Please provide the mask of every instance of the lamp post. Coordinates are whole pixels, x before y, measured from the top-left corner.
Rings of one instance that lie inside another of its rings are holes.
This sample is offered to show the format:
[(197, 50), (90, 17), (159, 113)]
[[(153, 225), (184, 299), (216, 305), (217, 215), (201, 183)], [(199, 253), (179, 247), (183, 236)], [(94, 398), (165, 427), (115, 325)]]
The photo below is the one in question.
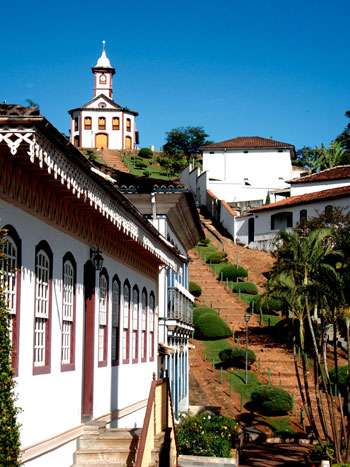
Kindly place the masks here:
[(102, 255), (100, 250), (97, 248), (91, 248), (90, 251), (90, 258), (92, 261), (96, 270), (97, 271), (101, 271), (103, 266), (104, 259)]
[(249, 309), (248, 308), (244, 315), (244, 319), (246, 324), (246, 345), (245, 364), (245, 384), (248, 384), (248, 323), (251, 317), (251, 313)]

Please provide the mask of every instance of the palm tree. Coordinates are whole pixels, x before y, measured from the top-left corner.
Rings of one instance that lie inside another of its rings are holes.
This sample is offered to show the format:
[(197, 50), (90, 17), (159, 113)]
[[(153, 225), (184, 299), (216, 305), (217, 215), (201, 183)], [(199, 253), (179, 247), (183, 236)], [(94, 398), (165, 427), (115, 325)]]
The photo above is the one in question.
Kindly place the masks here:
[[(350, 430), (349, 419), (347, 427), (342, 411), (343, 403), (340, 395), (333, 394), (334, 388), (331, 384), (328, 371), (328, 341), (329, 329), (333, 328), (333, 362), (337, 374), (338, 362), (338, 354), (336, 346), (336, 338), (339, 320), (345, 303), (343, 278), (337, 267), (342, 257), (341, 253), (337, 251), (335, 237), (330, 229), (318, 229), (304, 235), (295, 231), (280, 232), (276, 244), (276, 262), (269, 280), (268, 293), (279, 294), (288, 305), (289, 315), (293, 325), (293, 345), (295, 366), (299, 388), (305, 412), (319, 442), (326, 439), (334, 443), (337, 461), (341, 463), (348, 455), (348, 434)], [(309, 353), (313, 356), (313, 376), (309, 371)], [(317, 404), (317, 411), (312, 404), (313, 394)]]

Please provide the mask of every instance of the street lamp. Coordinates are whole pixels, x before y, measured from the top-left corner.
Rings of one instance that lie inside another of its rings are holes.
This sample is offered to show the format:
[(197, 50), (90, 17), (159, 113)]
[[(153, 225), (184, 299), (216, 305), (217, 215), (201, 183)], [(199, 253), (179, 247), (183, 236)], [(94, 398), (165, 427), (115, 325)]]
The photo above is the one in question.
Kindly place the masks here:
[(244, 315), (244, 319), (246, 324), (246, 345), (245, 364), (245, 384), (248, 384), (248, 323), (251, 317), (251, 313), (252, 314), (249, 309), (247, 309)]
[(103, 257), (100, 250), (97, 248), (91, 248), (90, 251), (90, 259), (91, 259), (96, 270), (96, 271), (100, 271), (102, 270), (104, 258)]

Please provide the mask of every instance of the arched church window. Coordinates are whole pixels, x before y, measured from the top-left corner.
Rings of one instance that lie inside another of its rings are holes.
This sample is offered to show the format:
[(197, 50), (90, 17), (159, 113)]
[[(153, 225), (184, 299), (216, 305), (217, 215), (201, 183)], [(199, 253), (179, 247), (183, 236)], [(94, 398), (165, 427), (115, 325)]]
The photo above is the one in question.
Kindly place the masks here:
[(87, 130), (91, 130), (92, 126), (92, 121), (91, 117), (88, 116), (84, 118), (84, 129)]
[(131, 131), (131, 120), (132, 119), (128, 118), (126, 120), (126, 131)]
[(125, 149), (132, 149), (132, 138), (130, 136), (126, 136), (125, 139)]
[(120, 128), (120, 118), (118, 117), (113, 117), (112, 120), (112, 129), (115, 130), (119, 130)]
[(101, 130), (105, 130), (106, 128), (106, 118), (104, 117), (99, 117), (98, 120), (98, 129)]

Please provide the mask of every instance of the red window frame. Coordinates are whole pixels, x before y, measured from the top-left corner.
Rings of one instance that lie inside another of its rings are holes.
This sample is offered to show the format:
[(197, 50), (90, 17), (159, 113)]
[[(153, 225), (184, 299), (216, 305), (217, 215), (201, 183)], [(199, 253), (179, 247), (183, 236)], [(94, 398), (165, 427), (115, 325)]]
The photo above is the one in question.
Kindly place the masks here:
[(126, 118), (126, 131), (131, 132), (131, 120), (130, 118)]
[[(92, 117), (88, 116), (85, 116), (84, 119), (84, 130), (91, 130), (92, 128)], [(89, 123), (86, 122), (89, 121)]]
[[(123, 364), (129, 363), (130, 353), (130, 318), (131, 296), (131, 288), (130, 284), (128, 280), (125, 280), (123, 287), (123, 298), (122, 321), (123, 326), (122, 347), (123, 352), (124, 341), (125, 337), (125, 359), (123, 354), (122, 357)], [(128, 291), (127, 316), (127, 323), (125, 323), (125, 294), (126, 288)], [(124, 325), (127, 324), (127, 327)]]
[[(121, 302), (121, 283), (117, 275), (115, 275), (112, 280), (112, 315), (111, 320), (112, 318), (111, 331), (111, 363), (113, 367), (119, 364), (120, 352), (120, 331), (121, 309), (122, 311)], [(114, 302), (114, 296), (113, 298), (114, 290), (114, 284), (118, 284), (118, 296), (117, 300), (118, 304), (117, 319), (114, 323), (114, 315), (113, 317), (114, 309), (113, 310)], [(115, 346), (115, 357), (113, 360), (113, 354), (112, 349), (113, 343), (113, 339), (116, 339)], [(113, 336), (113, 331), (115, 328), (115, 336)]]
[(98, 117), (98, 130), (106, 130), (106, 118), (104, 117)]
[[(139, 324), (140, 300), (140, 296), (138, 288), (136, 284), (133, 288), (132, 299), (132, 363), (137, 363), (139, 354)], [(136, 312), (136, 319), (137, 327), (138, 328), (134, 329), (135, 314)], [(134, 345), (135, 347), (135, 353), (134, 350)]]
[(16, 314), (11, 315), (12, 325), (12, 350), (11, 357), (12, 365), (14, 376), (18, 376), (19, 352), (19, 341), (20, 319), (20, 308), (21, 286), (21, 277), (22, 255), (22, 242), (15, 228), (11, 225), (5, 225), (2, 229), (6, 231), (5, 236), (5, 242), (7, 237), (11, 239), (15, 245), (17, 250), (16, 259), (16, 272), (15, 276), (16, 286), (16, 295), (15, 299), (16, 307)]
[[(108, 343), (108, 322), (109, 300), (109, 277), (106, 268), (103, 268), (99, 275), (99, 303), (98, 316), (99, 320), (98, 327), (98, 334), (97, 338), (98, 348), (98, 367), (103, 367), (107, 365)], [(106, 280), (106, 313), (105, 324), (103, 325), (100, 324), (100, 286), (102, 277)], [(104, 359), (100, 360), (99, 351), (99, 333), (102, 326), (103, 326), (103, 358)]]
[[(143, 288), (141, 298), (141, 348), (142, 348), (141, 352), (143, 352), (143, 356), (141, 353), (141, 361), (146, 363), (147, 359), (147, 336), (148, 318), (147, 314), (148, 306), (148, 296), (146, 288)], [(145, 329), (143, 329), (143, 316), (145, 320)]]
[[(155, 322), (156, 308), (155, 295), (153, 291), (150, 293), (149, 306), (149, 310), (153, 309), (152, 310), (153, 316), (152, 325), (150, 325), (150, 328), (149, 332), (150, 336), (150, 348), (149, 353), (150, 351), (150, 358), (149, 356), (150, 361), (153, 361), (155, 357), (155, 328), (156, 330)], [(153, 307), (151, 306), (152, 304), (153, 302)]]
[[(44, 374), (50, 373), (51, 369), (51, 330), (52, 308), (52, 285), (53, 263), (53, 254), (51, 249), (48, 243), (45, 240), (41, 240), (35, 248), (35, 258), (34, 262), (35, 274), (34, 288), (35, 286), (34, 301), (34, 310), (33, 317), (34, 315), (33, 326), (33, 375)], [(45, 322), (45, 364), (42, 366), (35, 366), (34, 357), (35, 332), (36, 310), (36, 278), (37, 258), (40, 251), (44, 251), (48, 257), (49, 261), (49, 265), (48, 290), (48, 316)]]
[[(76, 288), (77, 268), (75, 259), (71, 252), (67, 252), (64, 256), (62, 262), (62, 324), (61, 347), (61, 371), (70, 371), (75, 370), (75, 349), (76, 315)], [(62, 363), (62, 349), (63, 327), (63, 322), (65, 321), (63, 318), (64, 292), (64, 266), (67, 261), (69, 261), (73, 268), (73, 318), (71, 322), (70, 348), (70, 363)]]
[(120, 130), (120, 117), (112, 117), (112, 130)]

